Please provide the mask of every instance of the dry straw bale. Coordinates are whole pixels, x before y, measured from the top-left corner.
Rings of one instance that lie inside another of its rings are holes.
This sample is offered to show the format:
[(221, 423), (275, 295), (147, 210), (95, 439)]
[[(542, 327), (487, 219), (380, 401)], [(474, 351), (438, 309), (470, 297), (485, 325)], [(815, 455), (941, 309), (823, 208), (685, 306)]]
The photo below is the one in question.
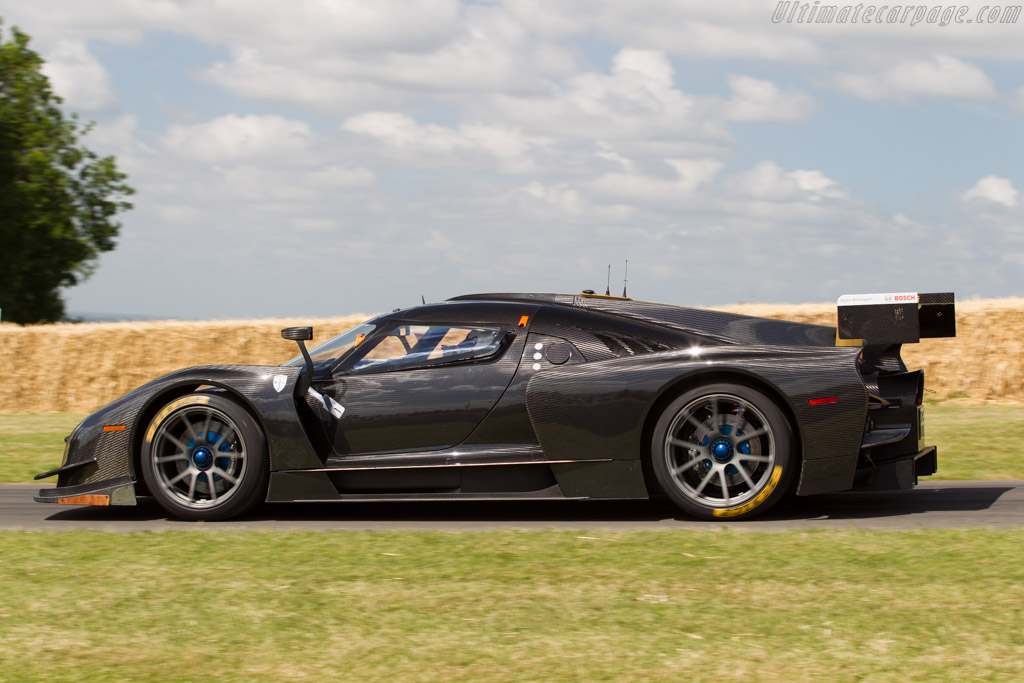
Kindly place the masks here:
[(298, 354), (295, 343), (281, 338), (279, 329), (293, 325), (314, 325), (316, 342), (322, 341), (370, 317), (363, 314), (344, 317), (315, 320), (270, 319), (253, 321), (172, 321), (60, 324), (21, 327), (7, 324), (0, 326), (0, 366), (3, 370), (4, 389), (0, 394), (0, 412), (59, 411), (88, 412), (155, 378), (183, 367), (212, 364), (279, 364)]
[[(0, 412), (61, 411), (87, 412), (156, 377), (186, 366), (223, 363), (252, 364), (278, 364), (297, 354), (294, 343), (280, 339), (279, 329), (290, 325), (313, 324), (319, 342), (369, 317), (360, 315), (319, 320), (193, 321), (64, 324), (37, 326), (0, 325), (0, 359), (4, 388), (0, 395)], [(957, 303), (958, 336), (954, 339), (937, 339), (904, 346), (903, 356), (909, 367), (925, 369), (932, 398), (968, 403), (1024, 403), (1024, 298), (991, 300), (970, 300)], [(722, 307), (736, 313), (830, 325), (835, 325), (835, 304), (774, 305), (753, 304)]]
[[(925, 369), (928, 396), (936, 399), (975, 404), (981, 403), (1024, 404), (1024, 298), (958, 300), (956, 305), (957, 337), (948, 339), (927, 339), (918, 344), (904, 344), (902, 356), (909, 369)], [(835, 326), (835, 304), (772, 305), (733, 305), (722, 309), (745, 314)]]

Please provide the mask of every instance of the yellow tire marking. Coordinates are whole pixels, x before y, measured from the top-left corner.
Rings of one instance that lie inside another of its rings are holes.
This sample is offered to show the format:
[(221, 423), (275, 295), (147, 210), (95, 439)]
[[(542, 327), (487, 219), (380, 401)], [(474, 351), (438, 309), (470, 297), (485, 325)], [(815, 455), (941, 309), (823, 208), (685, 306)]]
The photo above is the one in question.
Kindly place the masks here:
[(769, 482), (765, 487), (756, 497), (744, 504), (733, 508), (721, 509), (714, 510), (713, 514), (717, 517), (731, 517), (740, 515), (755, 509), (769, 497), (776, 487), (782, 476), (782, 467), (776, 464)]
[(147, 444), (152, 442), (158, 427), (169, 414), (183, 405), (206, 405), (210, 403), (210, 398), (205, 396), (188, 396), (177, 399), (163, 408), (151, 422), (145, 438)]

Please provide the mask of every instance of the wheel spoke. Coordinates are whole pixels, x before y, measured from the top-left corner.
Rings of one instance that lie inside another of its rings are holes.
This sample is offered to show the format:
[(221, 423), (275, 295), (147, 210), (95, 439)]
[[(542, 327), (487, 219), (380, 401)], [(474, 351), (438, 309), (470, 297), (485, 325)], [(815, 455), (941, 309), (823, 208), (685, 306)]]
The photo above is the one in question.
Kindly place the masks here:
[(211, 471), (233, 485), (237, 485), (238, 479), (219, 468), (215, 467)]
[(226, 443), (230, 444), (230, 440), (233, 438), (235, 433), (233, 428), (229, 425), (225, 425), (226, 429), (220, 440), (216, 443), (218, 450), (222, 444)]
[(174, 436), (170, 434), (165, 432), (163, 436), (169, 441), (175, 445), (183, 451), (187, 451), (189, 448), (187, 444)]
[(705, 456), (699, 455), (692, 458), (682, 465), (681, 465), (670, 470), (673, 476), (677, 476), (688, 469), (694, 466), (695, 464), (704, 459)]
[(695, 435), (698, 435), (702, 432), (707, 432), (709, 427), (705, 424), (696, 420), (693, 416), (689, 414), (685, 416), (685, 421), (695, 428)]
[(193, 469), (189, 468), (179, 473), (178, 475), (171, 479), (167, 481), (167, 486), (172, 487), (186, 476), (193, 473)]
[(215, 502), (217, 500), (217, 496), (215, 484), (213, 477), (214, 476), (212, 470), (208, 470), (206, 473), (209, 489), (209, 494), (211, 502)]
[(763, 462), (770, 462), (771, 458), (765, 455), (752, 455), (737, 453), (735, 457), (738, 461)]
[(674, 446), (691, 450), (696, 449), (705, 454), (707, 448), (701, 445), (702, 444), (673, 437), (669, 439), (669, 443)]
[(695, 495), (699, 496), (705, 487), (710, 481), (717, 471), (713, 467), (700, 483), (694, 491)]
[(745, 482), (748, 486), (750, 491), (753, 491), (755, 487), (755, 484), (747, 472), (745, 467), (738, 464), (736, 468)]
[(180, 413), (179, 418), (185, 425), (188, 431), (192, 436), (193, 440), (198, 440), (198, 436), (193, 425), (185, 413)]
[(161, 457), (157, 457), (154, 461), (158, 464), (160, 464), (177, 461), (186, 460), (188, 459), (188, 455), (183, 452), (180, 452), (169, 456)]
[(198, 472), (193, 471), (189, 470), (192, 474), (192, 476), (189, 488), (188, 495), (189, 500), (194, 503), (195, 501), (196, 486), (198, 481)]
[(737, 444), (738, 445), (751, 439), (757, 438), (768, 433), (770, 431), (766, 428), (762, 428), (754, 431), (748, 434), (744, 434), (741, 438), (741, 441), (738, 441)]
[(725, 470), (726, 469), (722, 468), (718, 470), (723, 497), (727, 506), (730, 500), (728, 485), (726, 478)]
[(208, 443), (209, 443), (209, 438), (208, 438), (211, 422), (213, 418), (213, 413), (208, 411), (206, 421), (203, 427), (202, 435), (202, 439)]

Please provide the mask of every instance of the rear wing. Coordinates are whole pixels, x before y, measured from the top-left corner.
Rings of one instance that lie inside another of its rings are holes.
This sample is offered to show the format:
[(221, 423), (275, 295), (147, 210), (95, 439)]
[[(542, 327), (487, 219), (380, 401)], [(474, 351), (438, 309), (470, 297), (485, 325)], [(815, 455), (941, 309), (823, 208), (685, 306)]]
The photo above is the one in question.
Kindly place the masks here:
[(837, 346), (876, 346), (919, 342), (921, 338), (956, 337), (954, 293), (945, 293), (900, 293), (843, 295), (837, 299)]

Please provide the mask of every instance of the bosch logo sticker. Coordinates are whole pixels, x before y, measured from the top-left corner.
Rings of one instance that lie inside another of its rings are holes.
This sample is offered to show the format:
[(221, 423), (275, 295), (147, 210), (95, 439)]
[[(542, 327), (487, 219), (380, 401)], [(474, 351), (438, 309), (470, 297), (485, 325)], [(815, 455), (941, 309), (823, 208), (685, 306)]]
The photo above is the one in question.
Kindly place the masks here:
[(837, 304), (841, 306), (877, 305), (882, 304), (917, 304), (919, 301), (919, 295), (915, 292), (905, 292), (903, 293), (888, 293), (866, 294), (843, 295), (838, 298)]

